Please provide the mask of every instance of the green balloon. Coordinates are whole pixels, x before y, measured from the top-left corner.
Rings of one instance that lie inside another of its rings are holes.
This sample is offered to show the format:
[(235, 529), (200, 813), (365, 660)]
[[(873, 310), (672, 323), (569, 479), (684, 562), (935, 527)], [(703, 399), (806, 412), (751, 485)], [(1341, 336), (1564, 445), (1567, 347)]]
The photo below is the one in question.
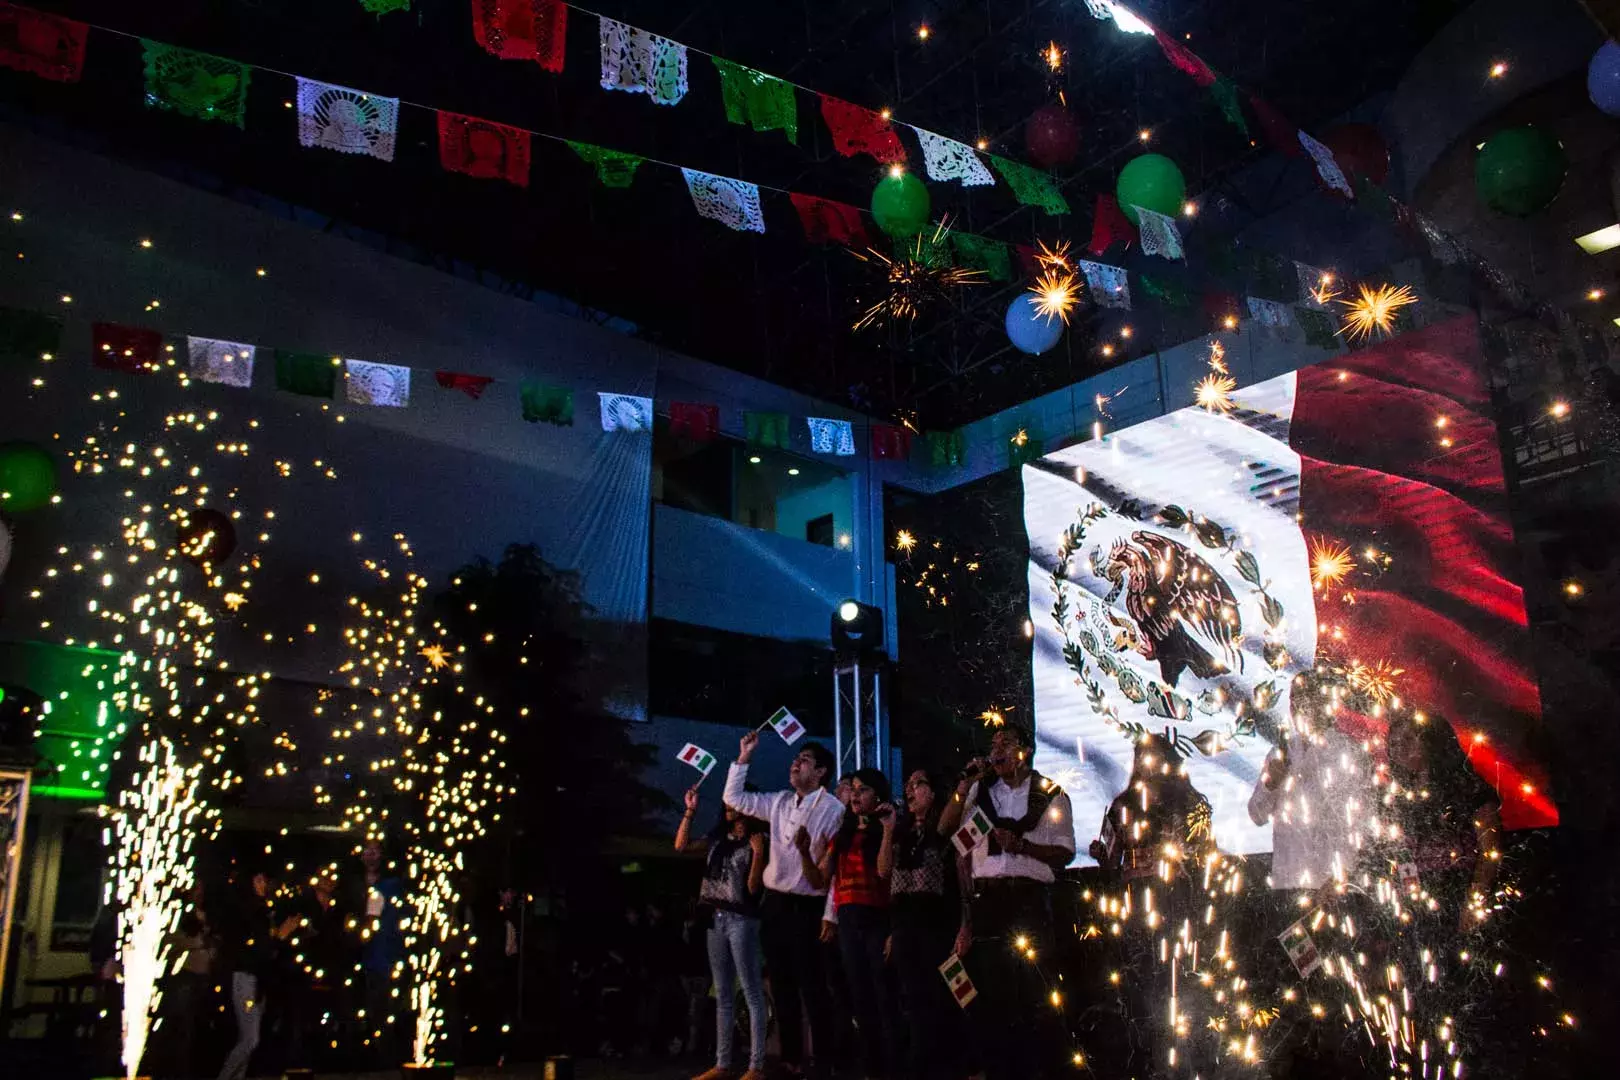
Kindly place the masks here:
[(1499, 212), (1519, 217), (1531, 215), (1546, 207), (1558, 194), (1567, 170), (1567, 158), (1561, 145), (1550, 133), (1531, 125), (1503, 129), (1487, 139), (1477, 155), (1475, 175), (1477, 191), (1486, 205)]
[(55, 462), (47, 451), (36, 444), (18, 441), (0, 444), (0, 509), (17, 512), (24, 512), (48, 504), (57, 489), (57, 476)]
[(891, 237), (902, 238), (917, 235), (927, 224), (930, 211), (930, 196), (924, 183), (909, 172), (902, 172), (898, 175), (889, 175), (879, 182), (873, 193), (871, 205), (872, 214), (879, 227)]
[(1135, 207), (1142, 207), (1174, 218), (1181, 213), (1185, 200), (1185, 182), (1179, 167), (1166, 156), (1150, 152), (1134, 158), (1120, 171), (1116, 186), (1116, 196), (1122, 212), (1134, 224), (1140, 224)]

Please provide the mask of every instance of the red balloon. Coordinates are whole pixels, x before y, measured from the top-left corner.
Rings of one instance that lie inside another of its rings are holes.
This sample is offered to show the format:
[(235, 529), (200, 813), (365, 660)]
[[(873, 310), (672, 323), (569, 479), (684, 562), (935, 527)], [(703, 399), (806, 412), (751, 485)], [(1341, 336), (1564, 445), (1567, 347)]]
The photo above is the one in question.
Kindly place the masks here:
[(1376, 185), (1381, 185), (1387, 180), (1390, 166), (1390, 151), (1382, 136), (1374, 126), (1366, 123), (1346, 123), (1328, 130), (1321, 140), (1331, 149), (1341, 169), (1353, 183), (1358, 176)]
[(1079, 126), (1061, 104), (1050, 103), (1036, 110), (1026, 122), (1026, 142), (1032, 158), (1041, 165), (1048, 168), (1068, 163), (1077, 156), (1080, 142)]

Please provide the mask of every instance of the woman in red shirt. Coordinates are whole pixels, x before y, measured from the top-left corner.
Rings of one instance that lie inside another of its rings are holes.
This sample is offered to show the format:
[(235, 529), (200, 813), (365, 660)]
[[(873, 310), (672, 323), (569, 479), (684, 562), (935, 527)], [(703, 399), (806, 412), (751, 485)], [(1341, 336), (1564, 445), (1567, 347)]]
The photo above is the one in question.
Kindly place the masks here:
[(893, 846), (896, 818), (887, 779), (879, 770), (867, 768), (854, 773), (848, 810), (839, 830), (819, 864), (810, 859), (807, 842), (799, 846), (805, 877), (817, 888), (829, 888), (844, 967), (854, 1002), (867, 1076), (882, 1077), (903, 1064), (897, 1049), (898, 1013), (885, 968), (885, 944), (889, 935), (889, 879), (893, 864)]

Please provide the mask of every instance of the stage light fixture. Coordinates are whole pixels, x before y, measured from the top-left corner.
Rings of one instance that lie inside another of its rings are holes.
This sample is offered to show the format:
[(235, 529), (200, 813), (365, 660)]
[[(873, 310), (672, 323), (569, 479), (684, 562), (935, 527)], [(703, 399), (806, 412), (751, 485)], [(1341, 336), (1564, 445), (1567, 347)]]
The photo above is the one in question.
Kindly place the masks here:
[(831, 622), (831, 639), (835, 649), (842, 653), (856, 653), (865, 654), (882, 652), (884, 645), (884, 620), (882, 611), (878, 608), (852, 599), (845, 599), (834, 610)]

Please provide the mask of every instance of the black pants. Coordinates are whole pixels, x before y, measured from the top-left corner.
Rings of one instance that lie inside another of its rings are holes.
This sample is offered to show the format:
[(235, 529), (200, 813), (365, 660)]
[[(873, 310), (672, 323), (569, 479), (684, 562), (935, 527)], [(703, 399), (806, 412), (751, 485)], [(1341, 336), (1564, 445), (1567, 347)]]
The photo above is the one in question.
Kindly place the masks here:
[(819, 933), (826, 900), (824, 896), (791, 894), (768, 890), (761, 906), (762, 944), (777, 1015), (782, 1059), (787, 1063), (803, 1066), (806, 1062), (802, 1015), (808, 1014), (813, 1050), (825, 1060), (833, 1054), (830, 998), (820, 952)]
[(939, 969), (952, 952), (958, 926), (954, 904), (947, 909), (920, 912), (896, 908), (891, 912), (892, 962), (897, 972), (908, 1039), (906, 1077), (910, 1080), (947, 1080), (976, 1074), (980, 1070), (976, 1036), (970, 1031), (962, 1032), (961, 1012)]
[[(985, 1053), (986, 1074), (992, 1080), (1018, 1080), (1056, 1074), (1063, 1046), (1062, 1016), (1048, 998), (1057, 981), (1049, 987), (1042, 971), (1052, 970), (1054, 942), (1049, 895), (1051, 886), (1024, 878), (976, 879), (977, 894), (972, 904), (973, 947), (964, 965), (979, 994), (968, 1009)], [(1014, 944), (1021, 936), (1036, 953), (1036, 963), (1027, 960)]]
[(899, 1015), (884, 956), (885, 944), (889, 935), (889, 914), (886, 909), (857, 904), (840, 906), (838, 939), (853, 1001), (863, 1063), (868, 1077), (888, 1076), (899, 1069), (898, 1037)]

